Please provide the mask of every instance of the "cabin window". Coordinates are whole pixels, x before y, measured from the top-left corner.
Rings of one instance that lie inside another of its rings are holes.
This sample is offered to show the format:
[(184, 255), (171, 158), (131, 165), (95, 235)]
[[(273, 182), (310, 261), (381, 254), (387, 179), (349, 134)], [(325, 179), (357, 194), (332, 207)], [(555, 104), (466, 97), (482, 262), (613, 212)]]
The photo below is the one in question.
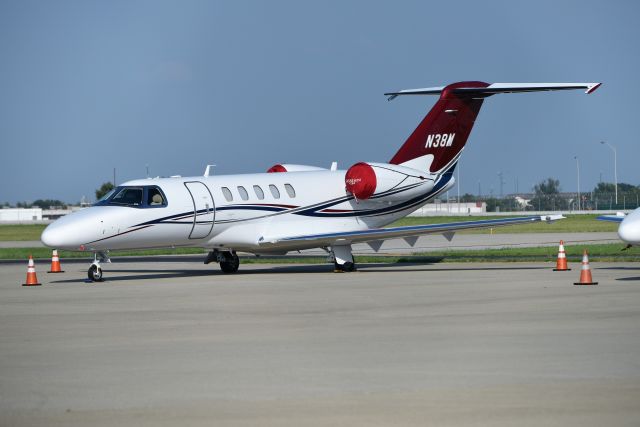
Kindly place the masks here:
[(280, 193), (278, 189), (275, 185), (271, 184), (269, 186), (270, 191), (272, 195), (275, 199), (279, 199), (280, 197)]
[(222, 191), (224, 198), (225, 196), (226, 201), (230, 202), (233, 201), (233, 196), (231, 191), (226, 187), (221, 187), (221, 191)]
[(238, 186), (237, 188), (240, 195), (241, 199), (246, 201), (247, 199), (248, 201), (249, 197), (247, 190), (242, 186)]
[(261, 187), (257, 185), (254, 185), (253, 188), (256, 195), (259, 200), (263, 200), (264, 198), (264, 193)]
[(295, 198), (296, 196), (295, 189), (289, 184), (284, 184), (285, 189), (290, 198)]

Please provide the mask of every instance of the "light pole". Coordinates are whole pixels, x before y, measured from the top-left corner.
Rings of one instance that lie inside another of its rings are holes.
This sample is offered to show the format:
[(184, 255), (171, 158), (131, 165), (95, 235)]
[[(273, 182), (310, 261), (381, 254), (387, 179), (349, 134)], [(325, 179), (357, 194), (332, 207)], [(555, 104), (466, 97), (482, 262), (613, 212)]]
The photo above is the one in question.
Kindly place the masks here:
[(497, 175), (498, 175), (500, 184), (500, 197), (503, 198), (503, 193), (504, 179), (504, 175), (502, 171), (499, 171)]
[(574, 157), (576, 161), (577, 171), (577, 175), (578, 195), (578, 210), (581, 210), (581, 203), (580, 184), (580, 173), (579, 160), (578, 156), (574, 156)]
[(606, 145), (610, 148), (611, 148), (614, 154), (614, 175), (615, 195), (615, 199), (616, 205), (618, 202), (617, 173), (617, 151), (615, 147), (609, 143), (605, 141), (600, 141), (600, 143)]

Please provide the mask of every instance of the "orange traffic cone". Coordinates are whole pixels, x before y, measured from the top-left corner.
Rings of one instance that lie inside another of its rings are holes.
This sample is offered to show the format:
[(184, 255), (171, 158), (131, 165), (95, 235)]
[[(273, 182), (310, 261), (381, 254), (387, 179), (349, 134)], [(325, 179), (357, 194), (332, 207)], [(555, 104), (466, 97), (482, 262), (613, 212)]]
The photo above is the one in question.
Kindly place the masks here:
[(26, 283), (23, 283), (22, 286), (38, 286), (42, 284), (38, 282), (35, 270), (34, 262), (32, 257), (30, 254), (29, 259), (27, 272)]
[(59, 259), (58, 252), (55, 248), (52, 253), (51, 270), (47, 272), (50, 273), (62, 273), (64, 272), (61, 268), (60, 260)]
[(583, 254), (581, 274), (580, 275), (580, 281), (573, 285), (597, 285), (599, 282), (593, 282), (588, 258), (588, 253), (586, 249), (585, 249)]
[(565, 250), (564, 247), (564, 242), (562, 239), (559, 244), (559, 247), (557, 259), (557, 263), (556, 268), (552, 270), (555, 271), (569, 271), (572, 269), (568, 268)]

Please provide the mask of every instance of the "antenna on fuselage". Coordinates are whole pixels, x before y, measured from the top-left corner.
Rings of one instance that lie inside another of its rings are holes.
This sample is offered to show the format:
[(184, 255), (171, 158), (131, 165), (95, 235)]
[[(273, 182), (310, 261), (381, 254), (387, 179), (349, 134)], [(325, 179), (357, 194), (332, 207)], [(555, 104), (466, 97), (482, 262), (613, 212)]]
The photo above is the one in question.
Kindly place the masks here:
[(206, 167), (205, 171), (203, 176), (205, 177), (209, 177), (212, 170), (212, 168), (216, 166), (215, 164), (208, 164)]

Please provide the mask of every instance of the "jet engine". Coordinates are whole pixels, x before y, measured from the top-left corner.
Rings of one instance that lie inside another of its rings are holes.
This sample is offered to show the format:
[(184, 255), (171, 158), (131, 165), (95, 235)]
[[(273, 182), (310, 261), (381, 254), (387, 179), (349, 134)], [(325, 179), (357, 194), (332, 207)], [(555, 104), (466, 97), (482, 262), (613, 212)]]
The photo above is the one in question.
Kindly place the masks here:
[(346, 191), (351, 194), (358, 200), (380, 199), (380, 201), (388, 201), (405, 200), (425, 193), (432, 189), (434, 184), (434, 178), (430, 173), (398, 165), (381, 163), (361, 162), (355, 164), (348, 169), (345, 175)]
[(267, 170), (268, 173), (285, 172), (296, 172), (313, 171), (317, 171), (328, 170), (324, 168), (313, 166), (293, 164), (276, 164)]

